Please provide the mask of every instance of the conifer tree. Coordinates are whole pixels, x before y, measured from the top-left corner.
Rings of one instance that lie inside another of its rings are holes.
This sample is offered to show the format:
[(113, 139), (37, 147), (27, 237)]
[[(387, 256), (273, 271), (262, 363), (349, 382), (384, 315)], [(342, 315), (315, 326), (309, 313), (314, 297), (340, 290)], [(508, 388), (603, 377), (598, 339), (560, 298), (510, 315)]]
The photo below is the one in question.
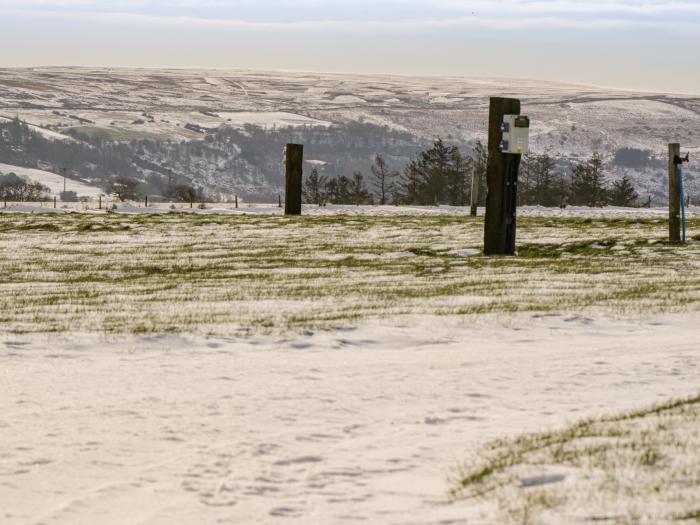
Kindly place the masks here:
[(607, 200), (607, 192), (603, 170), (603, 162), (601, 157), (596, 152), (586, 163), (575, 165), (572, 170), (572, 178), (570, 202), (573, 204), (593, 207), (597, 207), (605, 205)]
[(364, 204), (369, 204), (373, 201), (372, 197), (365, 184), (363, 175), (359, 172), (355, 172), (352, 179), (349, 180), (348, 187), (348, 195), (349, 203), (357, 205)]
[(327, 182), (327, 178), (325, 176), (321, 176), (315, 167), (304, 181), (303, 194), (305, 203), (310, 204), (314, 204), (321, 205), (323, 198), (323, 194), (324, 188)]
[(610, 201), (614, 206), (631, 207), (637, 205), (638, 195), (630, 179), (626, 174), (621, 178), (613, 183), (610, 193)]

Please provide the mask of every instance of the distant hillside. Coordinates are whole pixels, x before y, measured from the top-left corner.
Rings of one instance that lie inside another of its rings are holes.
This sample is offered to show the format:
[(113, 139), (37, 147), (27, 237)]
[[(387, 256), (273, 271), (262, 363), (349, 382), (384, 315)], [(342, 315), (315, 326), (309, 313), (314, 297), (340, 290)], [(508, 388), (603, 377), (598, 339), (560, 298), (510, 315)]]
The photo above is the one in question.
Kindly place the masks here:
[[(485, 140), (489, 95), (517, 96), (532, 119), (532, 149), (560, 158), (563, 166), (597, 152), (605, 156), (607, 177), (612, 180), (628, 173), (643, 198), (652, 194), (656, 203), (666, 199), (666, 143), (677, 140), (700, 154), (700, 97), (630, 92), (536, 81), (450, 78), (418, 78), (387, 76), (222, 71), (54, 68), (0, 69), (0, 120), (19, 117), (47, 141), (55, 141), (67, 154), (77, 175), (96, 184), (116, 174), (136, 176), (156, 190), (175, 178), (189, 182), (209, 193), (238, 194), (255, 199), (266, 199), (282, 190), (281, 145), (289, 139), (307, 144), (306, 158), (334, 177), (358, 170), (367, 173), (374, 154), (385, 154), (394, 168), (399, 169), (438, 136), (467, 150), (478, 140)], [(700, 196), (700, 162), (687, 168), (689, 193)], [(36, 150), (25, 152), (23, 163), (52, 165), (58, 161)], [(12, 164), (11, 159), (0, 157), (0, 161)]]

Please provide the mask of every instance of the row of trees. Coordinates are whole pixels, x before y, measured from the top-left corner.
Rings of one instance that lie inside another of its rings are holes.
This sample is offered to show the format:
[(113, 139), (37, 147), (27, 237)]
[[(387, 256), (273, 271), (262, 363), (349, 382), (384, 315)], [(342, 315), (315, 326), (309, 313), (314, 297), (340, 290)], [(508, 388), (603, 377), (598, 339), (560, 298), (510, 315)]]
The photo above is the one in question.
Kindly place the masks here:
[(0, 197), (5, 200), (16, 202), (37, 202), (49, 200), (49, 188), (39, 183), (29, 181), (13, 173), (3, 175), (0, 174)]
[[(480, 142), (476, 144), (471, 155), (465, 155), (455, 146), (450, 146), (439, 140), (407, 165), (402, 173), (391, 169), (382, 156), (377, 156), (371, 168), (371, 184), (375, 192), (369, 191), (362, 172), (356, 172), (353, 177), (330, 178), (321, 174), (315, 169), (305, 178), (304, 191), (305, 202), (316, 204), (372, 204), (376, 194), (379, 204), (442, 205), (467, 206), (471, 200), (472, 178), (476, 175), (479, 187), (480, 205), (485, 205), (488, 152)], [(565, 206), (569, 204), (596, 207), (610, 204), (620, 206), (634, 206), (638, 204), (638, 195), (627, 175), (609, 185), (605, 177), (603, 159), (597, 154), (581, 163), (563, 163), (545, 153), (524, 155), (521, 163), (519, 197), (520, 205)]]
[[(142, 182), (132, 177), (121, 176), (112, 179), (108, 181), (104, 188), (106, 193), (115, 195), (120, 201), (137, 200), (142, 198), (149, 193), (144, 192), (144, 186)], [(200, 201), (205, 199), (203, 194), (190, 185), (182, 184), (177, 184), (166, 187), (161, 195), (164, 199), (175, 202), (191, 202), (196, 200)]]
[(630, 207), (638, 205), (638, 195), (630, 179), (626, 175), (610, 184), (606, 180), (602, 158), (597, 153), (584, 162), (571, 164), (567, 167), (561, 168), (556, 159), (545, 153), (524, 156), (521, 165), (519, 196), (521, 205), (564, 206), (568, 204), (595, 207), (610, 205)]

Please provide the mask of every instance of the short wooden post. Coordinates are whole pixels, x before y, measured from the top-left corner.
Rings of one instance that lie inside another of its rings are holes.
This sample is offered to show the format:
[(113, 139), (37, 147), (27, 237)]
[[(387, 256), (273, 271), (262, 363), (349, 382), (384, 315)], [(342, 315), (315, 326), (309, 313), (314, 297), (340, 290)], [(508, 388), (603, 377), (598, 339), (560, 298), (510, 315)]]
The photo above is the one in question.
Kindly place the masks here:
[(238, 197), (236, 194), (235, 199), (235, 208), (237, 209), (239, 208)]
[(100, 194), (98, 197), (98, 209), (101, 210), (102, 208), (102, 199)]
[(669, 145), (669, 239), (671, 243), (681, 243), (681, 212), (680, 189), (680, 182), (678, 170), (678, 159), (680, 159), (680, 144), (675, 143)]
[(479, 192), (480, 180), (480, 170), (476, 169), (473, 169), (472, 177), (470, 209), (470, 214), (472, 217), (476, 217), (478, 213)]
[(503, 153), (500, 148), (502, 137), (501, 127), (505, 115), (519, 115), (521, 108), (520, 101), (516, 99), (502, 98), (490, 98), (490, 107), (488, 147), (487, 186), (487, 202), (485, 222), (485, 230), (484, 253), (488, 255), (515, 255), (517, 187), (518, 171), (522, 155)]
[(281, 195), (278, 195), (278, 207), (281, 208), (282, 208), (282, 202)]
[(193, 197), (191, 194), (190, 199), (190, 207), (192, 210), (193, 206)]
[(145, 206), (147, 209), (148, 205), (148, 197), (146, 194), (145, 199)]
[(57, 208), (57, 197), (55, 196), (54, 195), (53, 204), (54, 209)]

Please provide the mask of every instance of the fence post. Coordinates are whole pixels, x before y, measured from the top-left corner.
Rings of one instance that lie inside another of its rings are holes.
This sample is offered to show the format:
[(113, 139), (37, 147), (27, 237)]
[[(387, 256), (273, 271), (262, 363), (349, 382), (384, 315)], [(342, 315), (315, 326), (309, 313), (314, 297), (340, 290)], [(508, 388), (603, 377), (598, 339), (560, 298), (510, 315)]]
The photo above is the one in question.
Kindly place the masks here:
[(145, 206), (147, 209), (148, 205), (148, 197), (146, 194), (145, 199)]
[(239, 208), (238, 197), (236, 194), (235, 199), (235, 208), (237, 209)]
[(674, 143), (669, 145), (669, 161), (668, 165), (669, 173), (669, 241), (672, 243), (681, 243), (681, 213), (680, 190), (680, 184), (677, 161), (680, 157), (680, 144)]
[(515, 255), (516, 221), (517, 189), (517, 181), (521, 155), (515, 154), (503, 153), (501, 149), (502, 133), (501, 129), (505, 115), (520, 115), (521, 105), (520, 100), (505, 98), (490, 98), (488, 147), (487, 184), (487, 202), (485, 222), (485, 230), (484, 253), (488, 255)]
[(53, 203), (53, 208), (56, 209), (57, 207), (57, 198), (58, 197), (54, 196)]
[(102, 208), (102, 202), (101, 195), (99, 195), (98, 198), (98, 209), (101, 210)]
[(302, 195), (303, 151), (303, 145), (295, 144), (287, 144), (285, 152), (286, 169), (285, 182), (285, 215), (301, 215), (302, 209)]
[(472, 217), (476, 217), (478, 213), (479, 190), (480, 182), (480, 171), (473, 168), (472, 179), (470, 209), (470, 214)]

